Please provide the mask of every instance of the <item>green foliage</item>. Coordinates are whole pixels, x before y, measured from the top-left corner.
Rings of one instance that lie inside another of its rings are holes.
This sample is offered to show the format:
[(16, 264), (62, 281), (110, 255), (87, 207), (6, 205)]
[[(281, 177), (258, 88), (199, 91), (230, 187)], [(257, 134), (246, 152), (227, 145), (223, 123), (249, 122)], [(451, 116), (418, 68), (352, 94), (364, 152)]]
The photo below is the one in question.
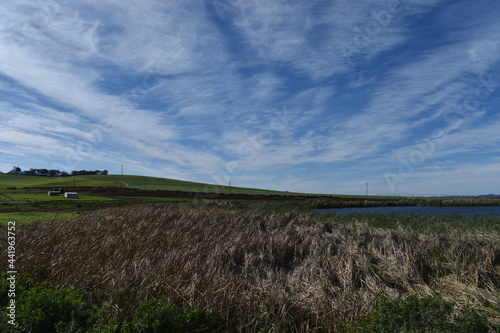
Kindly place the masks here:
[(463, 333), (471, 332), (484, 333), (488, 332), (488, 328), (487, 321), (484, 317), (472, 310), (469, 309), (464, 312), (464, 314), (456, 319), (456, 328), (454, 332)]
[(6, 307), (9, 299), (7, 293), (9, 287), (5, 285), (6, 275), (2, 276), (0, 301), (2, 301), (2, 320), (0, 323), (0, 331), (5, 332), (24, 332), (39, 333), (62, 332), (84, 332), (91, 328), (94, 324), (97, 312), (86, 297), (84, 293), (78, 290), (69, 288), (58, 290), (52, 288), (44, 283), (36, 285), (29, 276), (20, 276), (16, 277), (16, 291), (15, 300), (16, 307), (15, 320), (18, 326), (13, 326), (7, 322), (7, 311)]
[[(34, 287), (36, 283), (29, 274), (25, 274), (21, 275), (17, 275), (15, 283), (15, 294), (17, 295), (22, 294), (25, 290), (29, 290), (30, 288)], [(0, 306), (6, 306), (10, 298), (8, 295), (9, 294), (10, 282), (6, 279), (12, 275), (6, 273), (1, 275), (0, 276)]]
[(90, 302), (88, 295), (78, 289), (68, 288), (58, 290), (53, 288), (47, 283), (37, 283), (28, 275), (22, 275), (16, 276), (15, 287), (15, 301), (16, 307), (15, 320), (17, 327), (8, 323), (7, 306), (10, 299), (9, 294), (10, 283), (7, 279), (8, 275), (3, 273), (0, 282), (0, 297), (1, 307), (0, 332), (13, 333), (25, 332), (40, 333), (90, 332), (94, 333), (113, 332), (141, 333), (170, 332), (181, 333), (185, 332), (202, 333), (216, 332), (226, 325), (222, 316), (211, 311), (195, 307), (182, 308), (168, 302), (163, 298), (142, 303), (137, 307), (130, 320), (130, 324), (120, 328), (114, 324), (100, 325), (97, 321), (105, 313)]
[(460, 316), (454, 319), (453, 312), (453, 305), (439, 297), (427, 297), (419, 299), (418, 297), (413, 295), (405, 299), (399, 299), (391, 300), (385, 299), (380, 301), (376, 306), (375, 310), (363, 317), (351, 326), (348, 332), (381, 332), (379, 333), (410, 332), (415, 333), (422, 332), (488, 332), (488, 327), (485, 318), (471, 310), (467, 310)]
[[(434, 234), (448, 234), (455, 233), (468, 234), (477, 232), (500, 233), (500, 218), (493, 216), (475, 216), (431, 215), (409, 214), (373, 214), (365, 213), (363, 214), (354, 214), (336, 215), (330, 216), (330, 219), (336, 223), (350, 224), (354, 221), (361, 221), (374, 228), (391, 229), (395, 229), (402, 228), (413, 233)], [(328, 216), (331, 214), (319, 214)]]
[(224, 325), (223, 318), (219, 315), (211, 311), (204, 310), (196, 307), (181, 308), (173, 304), (168, 303), (164, 297), (160, 299), (148, 301), (141, 304), (135, 312), (132, 318), (131, 325), (133, 332), (142, 333), (166, 333), (170, 332), (175, 333), (195, 333), (193, 332), (201, 333), (216, 332)]

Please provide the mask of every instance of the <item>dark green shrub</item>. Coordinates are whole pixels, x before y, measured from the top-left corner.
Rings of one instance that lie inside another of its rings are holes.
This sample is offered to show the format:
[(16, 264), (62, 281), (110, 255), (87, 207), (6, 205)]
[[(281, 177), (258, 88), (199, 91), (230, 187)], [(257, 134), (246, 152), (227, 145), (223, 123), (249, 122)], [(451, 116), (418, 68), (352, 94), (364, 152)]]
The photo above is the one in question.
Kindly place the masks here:
[(191, 333), (204, 333), (220, 331), (220, 329), (224, 324), (223, 318), (219, 315), (213, 312), (194, 307), (181, 308), (173, 304), (168, 303), (165, 298), (160, 298), (162, 299), (149, 301), (142, 303), (135, 312), (132, 318), (131, 327), (133, 332), (142, 333), (184, 333), (182, 332)]
[(374, 310), (352, 325), (347, 331), (350, 332), (375, 332), (379, 333), (410, 332), (414, 333), (419, 332), (488, 332), (488, 327), (485, 318), (470, 310), (465, 311), (463, 315), (453, 319), (453, 305), (439, 297), (427, 297), (419, 299), (417, 296), (409, 296), (408, 298), (391, 300), (386, 299), (379, 301)]
[[(461, 317), (457, 318), (456, 327), (455, 333), (466, 333), (470, 332), (481, 333), (488, 333), (488, 328), (486, 319), (482, 316), (471, 310), (467, 310)], [(499, 332), (500, 328), (497, 327), (497, 332)]]
[(37, 285), (28, 277), (22, 277), (16, 281), (15, 312), (15, 320), (18, 326), (14, 326), (8, 323), (7, 311), (6, 306), (8, 300), (4, 294), (4, 282), (1, 283), (2, 290), (1, 299), (3, 303), (1, 312), (0, 331), (5, 332), (28, 332), (35, 333), (68, 332), (85, 332), (93, 326), (96, 316), (96, 310), (90, 303), (83, 292), (73, 289), (68, 288), (60, 290), (53, 289), (44, 283)]
[[(36, 283), (29, 274), (23, 274), (21, 275), (15, 275), (15, 291), (16, 295), (22, 294), (26, 290), (30, 289), (36, 285)], [(6, 306), (10, 298), (8, 295), (9, 294), (10, 282), (6, 279), (12, 275), (8, 274), (2, 274), (0, 277), (0, 305), (2, 308)]]

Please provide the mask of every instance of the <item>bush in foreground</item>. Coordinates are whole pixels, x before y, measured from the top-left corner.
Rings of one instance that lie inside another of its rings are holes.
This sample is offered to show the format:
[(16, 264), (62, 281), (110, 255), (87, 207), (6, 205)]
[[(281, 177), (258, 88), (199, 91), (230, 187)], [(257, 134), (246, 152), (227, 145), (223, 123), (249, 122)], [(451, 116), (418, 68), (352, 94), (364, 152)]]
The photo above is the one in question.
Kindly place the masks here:
[(9, 284), (4, 273), (0, 281), (0, 295), (1, 307), (0, 332), (13, 333), (23, 332), (40, 333), (90, 332), (153, 333), (200, 333), (221, 332), (220, 328), (225, 327), (224, 318), (212, 311), (194, 307), (181, 308), (174, 304), (168, 303), (165, 298), (147, 301), (139, 304), (127, 324), (120, 328), (116, 325), (101, 325), (99, 321), (100, 315), (105, 315), (105, 311), (92, 304), (89, 295), (79, 289), (67, 288), (58, 290), (53, 288), (47, 283), (37, 283), (28, 275), (23, 275), (16, 277), (16, 315), (15, 320), (16, 326), (9, 324), (6, 309), (9, 299)]
[[(19, 326), (15, 327), (5, 322), (6, 314), (3, 310), (0, 325), (0, 331), (5, 332), (61, 333), (65, 332), (122, 333), (198, 333), (227, 332), (229, 327), (223, 316), (215, 312), (197, 307), (180, 307), (167, 301), (165, 297), (140, 303), (124, 325), (100, 325), (98, 319), (103, 310), (99, 311), (89, 300), (89, 296), (79, 290), (68, 288), (57, 290), (44, 283), (37, 284), (28, 276), (23, 276), (18, 280), (19, 289), (16, 321)], [(377, 302), (373, 310), (345, 328), (338, 327), (340, 332), (354, 333), (375, 332), (379, 333), (410, 332), (464, 332), (488, 333), (488, 326), (485, 318), (469, 308), (455, 314), (453, 304), (439, 297), (427, 297), (421, 298), (413, 295), (403, 299), (383, 299)], [(0, 282), (2, 305), (5, 309), (6, 285), (3, 278)], [(260, 332), (271, 331), (271, 327), (261, 327)]]
[(457, 316), (453, 316), (453, 304), (444, 300), (439, 297), (432, 297), (430, 296), (419, 299), (415, 294), (405, 299), (399, 299), (391, 300), (385, 299), (379, 302), (374, 311), (364, 316), (348, 329), (349, 333), (360, 332), (377, 332), (381, 333), (408, 332), (465, 332), (488, 333), (488, 326), (485, 319), (472, 310), (466, 310), (461, 314)]
[(6, 278), (4, 274), (1, 285), (2, 319), (0, 322), (0, 330), (3, 332), (21, 332), (40, 333), (63, 332), (85, 332), (93, 326), (96, 320), (97, 309), (89, 302), (88, 298), (83, 291), (70, 288), (58, 290), (51, 287), (47, 283), (37, 284), (28, 276), (19, 276), (15, 284), (21, 286), (17, 289), (15, 299), (16, 301), (15, 326), (9, 323), (6, 311), (8, 290), (5, 284)]
[(181, 308), (174, 304), (168, 303), (164, 297), (157, 300), (153, 300), (142, 303), (135, 312), (131, 321), (131, 327), (133, 332), (140, 333), (207, 333), (218, 331), (224, 324), (224, 319), (219, 315), (211, 311), (195, 307)]

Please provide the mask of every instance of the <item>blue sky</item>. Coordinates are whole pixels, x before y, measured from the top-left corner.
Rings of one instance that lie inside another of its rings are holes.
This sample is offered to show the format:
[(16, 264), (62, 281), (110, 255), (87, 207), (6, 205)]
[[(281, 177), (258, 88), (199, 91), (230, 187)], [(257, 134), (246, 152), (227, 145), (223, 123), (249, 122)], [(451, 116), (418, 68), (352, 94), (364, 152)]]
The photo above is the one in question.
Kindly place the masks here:
[(84, 1), (55, 0), (29, 1), (13, 0), (0, 3), (0, 171), (9, 171), (13, 166), (67, 170), (96, 169), (119, 173), (122, 162), (126, 174), (148, 175), (218, 184), (317, 193), (364, 194), (367, 181), (370, 194), (432, 195), (500, 193), (500, 3), (492, 0), (456, 0), (305, 1), (235, 0), (134, 1), (114, 0)]

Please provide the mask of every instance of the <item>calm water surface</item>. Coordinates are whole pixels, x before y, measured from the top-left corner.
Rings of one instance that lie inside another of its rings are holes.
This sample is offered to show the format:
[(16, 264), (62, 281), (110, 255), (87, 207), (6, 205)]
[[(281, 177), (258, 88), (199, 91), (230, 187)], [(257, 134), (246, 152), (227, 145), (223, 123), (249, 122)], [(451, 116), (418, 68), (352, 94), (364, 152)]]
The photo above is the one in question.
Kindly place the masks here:
[(324, 212), (334, 212), (337, 214), (358, 214), (362, 213), (397, 214), (417, 214), (440, 215), (459, 215), (474, 216), (478, 215), (483, 216), (500, 216), (500, 206), (489, 206), (467, 207), (428, 207), (407, 206), (403, 207), (375, 207), (359, 208), (319, 209), (315, 211)]

